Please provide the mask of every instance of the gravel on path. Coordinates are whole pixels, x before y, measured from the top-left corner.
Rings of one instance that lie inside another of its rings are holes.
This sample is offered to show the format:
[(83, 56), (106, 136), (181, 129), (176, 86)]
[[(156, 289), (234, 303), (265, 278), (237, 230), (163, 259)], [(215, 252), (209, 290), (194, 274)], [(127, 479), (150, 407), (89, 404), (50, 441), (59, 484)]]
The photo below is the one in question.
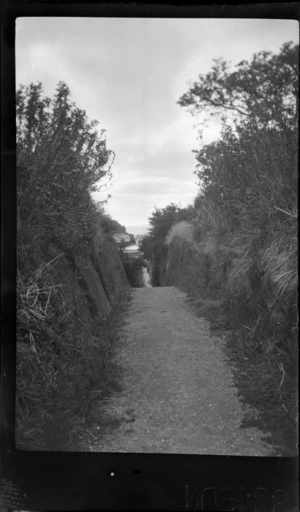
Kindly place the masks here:
[(234, 385), (232, 373), (223, 348), (223, 338), (211, 335), (208, 321), (196, 316), (184, 293), (173, 287), (133, 288), (133, 296), (126, 321), (122, 328), (116, 356), (118, 363), (122, 369), (121, 390), (115, 391), (102, 409), (102, 419), (107, 426), (106, 430), (99, 439), (89, 447), (89, 451), (151, 453), (262, 456), (272, 456), (274, 452), (261, 431), (256, 428), (239, 428), (245, 413)]

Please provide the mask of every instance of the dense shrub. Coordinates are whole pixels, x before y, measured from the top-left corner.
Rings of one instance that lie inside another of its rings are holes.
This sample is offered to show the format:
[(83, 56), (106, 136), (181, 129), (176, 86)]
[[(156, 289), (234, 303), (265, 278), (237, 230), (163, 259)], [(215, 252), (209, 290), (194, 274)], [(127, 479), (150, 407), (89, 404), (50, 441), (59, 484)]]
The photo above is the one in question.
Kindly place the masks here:
[(151, 280), (152, 286), (161, 286), (163, 281), (168, 251), (166, 242), (166, 238), (171, 227), (180, 221), (186, 222), (193, 218), (194, 214), (194, 209), (191, 205), (183, 209), (176, 204), (172, 203), (165, 208), (159, 209), (157, 207), (149, 219), (149, 222), (151, 227), (148, 235), (142, 240), (141, 249), (146, 259), (150, 261), (152, 269), (151, 274)]
[(88, 192), (98, 189), (100, 182), (110, 177), (110, 167), (114, 156), (113, 152), (107, 149), (104, 130), (99, 133), (96, 129), (97, 123), (88, 121), (85, 113), (70, 101), (70, 92), (65, 83), (59, 83), (53, 100), (43, 97), (41, 83), (20, 87), (17, 92), (16, 106), (17, 116), (17, 171), (18, 237), (18, 248), (22, 251), (22, 260), (31, 258), (28, 249), (33, 243), (43, 244), (54, 238), (63, 240), (65, 246), (74, 247), (82, 241), (86, 242), (91, 238), (95, 220), (93, 216), (96, 212), (96, 208)]
[[(162, 283), (177, 285), (190, 293), (200, 305), (201, 312), (211, 311), (211, 320), (222, 319), (221, 324), (235, 333), (228, 345), (233, 349), (230, 356), (240, 367), (244, 359), (248, 361), (254, 378), (248, 373), (248, 390), (239, 376), (239, 383), (243, 396), (262, 410), (274, 433), (277, 422), (291, 441), (293, 450), (296, 407), (295, 367), (298, 329), (297, 296), (298, 280), (297, 257), (298, 252), (297, 176), (298, 136), (297, 127), (298, 105), (298, 46), (287, 42), (276, 56), (266, 51), (256, 54), (250, 62), (242, 61), (234, 68), (221, 59), (215, 62), (211, 71), (199, 78), (180, 99), (179, 104), (190, 109), (195, 116), (217, 115), (222, 123), (221, 137), (209, 145), (202, 142), (195, 154), (197, 161), (196, 174), (199, 180), (200, 190), (194, 204), (195, 213), (189, 224), (178, 223), (170, 227), (166, 240), (168, 246), (167, 257), (160, 270), (165, 270)], [(258, 389), (262, 398), (258, 405), (255, 367), (259, 362), (267, 369), (271, 383), (268, 388)], [(272, 386), (278, 388), (269, 408)]]
[(145, 235), (147, 236), (144, 236), (139, 245), (142, 252), (145, 258), (149, 261), (151, 261), (152, 257), (153, 244), (153, 240), (151, 236), (149, 235)]
[(122, 260), (124, 268), (129, 284), (133, 287), (144, 287), (143, 279), (142, 270), (145, 265), (143, 258), (136, 258), (132, 259), (126, 255), (122, 255)]
[[(221, 59), (215, 62), (211, 72), (201, 76), (179, 100), (180, 105), (189, 108), (195, 116), (204, 112), (221, 117), (223, 125), (220, 139), (208, 145), (203, 144), (196, 152), (197, 166), (196, 172), (201, 186), (201, 192), (195, 201), (194, 238), (199, 248), (209, 259), (209, 283), (228, 303), (235, 319), (245, 323), (259, 320), (266, 333), (275, 332), (277, 339), (286, 337), (295, 336), (297, 325), (297, 191), (297, 153), (298, 77), (298, 46), (286, 42), (277, 55), (267, 52), (256, 53), (251, 61), (242, 61), (234, 68)], [(286, 327), (293, 325), (293, 332)]]
[(87, 420), (93, 405), (108, 392), (114, 381), (116, 369), (112, 361), (114, 335), (109, 323), (116, 311), (120, 311), (126, 299), (127, 280), (115, 245), (109, 242), (106, 233), (119, 225), (106, 215), (102, 204), (97, 206), (89, 194), (110, 179), (113, 152), (107, 149), (104, 131), (96, 131), (97, 122), (89, 122), (84, 112), (71, 102), (69, 89), (64, 83), (60, 83), (52, 100), (44, 97), (41, 84), (20, 87), (17, 92), (17, 268), (17, 360), (16, 437), (18, 446), (26, 449), (69, 449), (75, 438), (78, 447), (78, 433)]
[(116, 233), (126, 233), (126, 227), (120, 224), (115, 220), (111, 218), (108, 214), (103, 211), (99, 219), (99, 223), (102, 229), (105, 233), (111, 233), (109, 234)]

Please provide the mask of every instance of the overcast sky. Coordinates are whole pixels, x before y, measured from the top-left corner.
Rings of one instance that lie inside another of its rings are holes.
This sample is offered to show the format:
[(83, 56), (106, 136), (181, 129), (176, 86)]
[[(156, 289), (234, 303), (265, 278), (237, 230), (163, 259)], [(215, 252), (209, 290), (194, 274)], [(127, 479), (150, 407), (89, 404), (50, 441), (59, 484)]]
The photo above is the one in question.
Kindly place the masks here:
[[(78, 107), (85, 110), (89, 118), (98, 120), (101, 128), (107, 129), (107, 146), (116, 153), (111, 186), (106, 192), (112, 196), (107, 205), (108, 214), (126, 226), (128, 231), (137, 234), (145, 231), (148, 219), (155, 207), (162, 208), (172, 202), (185, 206), (192, 202), (198, 191), (194, 171), (196, 162), (192, 150), (198, 148), (195, 120), (186, 110), (177, 104), (178, 99), (188, 88), (188, 81), (196, 79), (199, 74), (209, 71), (214, 58), (223, 57), (234, 64), (243, 59), (249, 59), (256, 52), (267, 49), (276, 52), (285, 41), (298, 42), (298, 25), (296, 21), (280, 20), (103, 18), (45, 18), (18, 18), (16, 24), (16, 71), (17, 85), (41, 81), (48, 96), (52, 96), (58, 81), (65, 81), (70, 88), (72, 97)], [(205, 131), (205, 140), (209, 141), (216, 137), (217, 130), (215, 125)], [(106, 197), (103, 192), (98, 199)]]

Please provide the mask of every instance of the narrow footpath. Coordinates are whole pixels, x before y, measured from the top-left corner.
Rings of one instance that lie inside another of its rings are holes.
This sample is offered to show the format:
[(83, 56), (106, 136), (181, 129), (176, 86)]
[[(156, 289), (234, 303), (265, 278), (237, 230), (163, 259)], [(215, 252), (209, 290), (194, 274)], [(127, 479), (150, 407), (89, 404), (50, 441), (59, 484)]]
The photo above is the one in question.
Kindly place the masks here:
[(263, 456), (272, 456), (274, 452), (261, 431), (255, 428), (240, 428), (244, 412), (235, 387), (230, 367), (225, 355), (222, 338), (212, 335), (207, 321), (196, 316), (184, 293), (173, 287), (145, 288), (133, 289), (133, 297), (125, 324), (122, 329), (116, 356), (122, 371), (120, 391), (116, 391), (105, 404), (102, 419), (107, 428), (89, 446), (89, 451), (121, 452)]

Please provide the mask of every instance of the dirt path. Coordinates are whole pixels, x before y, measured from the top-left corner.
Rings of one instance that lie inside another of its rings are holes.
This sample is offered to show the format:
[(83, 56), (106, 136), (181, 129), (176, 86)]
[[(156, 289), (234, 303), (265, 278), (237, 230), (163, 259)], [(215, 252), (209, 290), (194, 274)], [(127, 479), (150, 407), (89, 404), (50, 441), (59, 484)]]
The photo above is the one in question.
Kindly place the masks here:
[(222, 339), (211, 335), (209, 329), (209, 324), (203, 319), (197, 317), (186, 299), (186, 295), (173, 287), (134, 289), (128, 317), (122, 330), (120, 344), (117, 355), (118, 362), (123, 369), (122, 390), (114, 393), (110, 400), (106, 403), (102, 420), (107, 427), (102, 440), (89, 447), (90, 451), (203, 454), (238, 455), (271, 455), (275, 453), (257, 428), (239, 428), (244, 413), (235, 388), (231, 371), (222, 347)]

